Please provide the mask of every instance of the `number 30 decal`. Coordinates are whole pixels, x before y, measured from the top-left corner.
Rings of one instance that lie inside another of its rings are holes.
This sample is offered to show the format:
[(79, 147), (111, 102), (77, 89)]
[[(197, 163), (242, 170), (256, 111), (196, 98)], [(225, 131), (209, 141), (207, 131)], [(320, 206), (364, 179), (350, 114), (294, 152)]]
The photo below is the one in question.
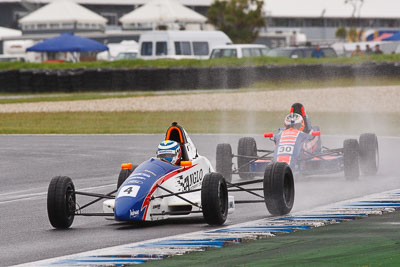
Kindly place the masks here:
[(134, 185), (127, 185), (121, 188), (117, 197), (124, 197), (122, 196), (131, 197), (136, 197), (138, 192), (140, 188), (140, 186)]
[(281, 145), (283, 146), (279, 146), (278, 150), (278, 154), (293, 154), (294, 147), (289, 145)]

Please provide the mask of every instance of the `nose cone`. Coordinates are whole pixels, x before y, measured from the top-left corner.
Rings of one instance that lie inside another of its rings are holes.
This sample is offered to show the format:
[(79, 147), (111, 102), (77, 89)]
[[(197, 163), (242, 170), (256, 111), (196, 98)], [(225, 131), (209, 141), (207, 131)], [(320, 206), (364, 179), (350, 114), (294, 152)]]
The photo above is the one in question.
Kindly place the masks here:
[(133, 221), (142, 220), (142, 216), (143, 216), (142, 212), (140, 210), (142, 202), (138, 203), (138, 202), (133, 200), (133, 198), (129, 197), (122, 197), (116, 199), (114, 210), (114, 216), (117, 221)]

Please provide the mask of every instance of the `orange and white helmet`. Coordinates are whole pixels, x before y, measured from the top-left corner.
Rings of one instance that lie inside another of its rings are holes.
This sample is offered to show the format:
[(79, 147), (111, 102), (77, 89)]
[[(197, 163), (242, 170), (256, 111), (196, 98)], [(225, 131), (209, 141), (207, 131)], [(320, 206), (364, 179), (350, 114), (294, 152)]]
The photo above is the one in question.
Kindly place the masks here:
[(296, 113), (290, 113), (290, 114), (286, 116), (285, 120), (284, 125), (286, 129), (292, 128), (300, 130), (303, 130), (305, 125), (302, 116)]

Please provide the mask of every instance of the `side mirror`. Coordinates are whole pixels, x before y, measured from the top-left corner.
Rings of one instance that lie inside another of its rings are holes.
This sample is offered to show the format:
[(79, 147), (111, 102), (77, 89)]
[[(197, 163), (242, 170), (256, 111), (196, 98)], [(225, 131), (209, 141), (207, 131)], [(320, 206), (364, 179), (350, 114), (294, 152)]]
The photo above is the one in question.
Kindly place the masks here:
[(264, 133), (264, 137), (267, 138), (271, 138), (275, 135), (271, 132), (267, 133)]
[(121, 165), (121, 169), (132, 169), (133, 168), (133, 164), (131, 163), (124, 163), (122, 164)]
[(181, 161), (180, 164), (180, 166), (185, 167), (191, 167), (192, 165), (192, 161)]
[(320, 131), (313, 131), (312, 134), (312, 136), (320, 136)]

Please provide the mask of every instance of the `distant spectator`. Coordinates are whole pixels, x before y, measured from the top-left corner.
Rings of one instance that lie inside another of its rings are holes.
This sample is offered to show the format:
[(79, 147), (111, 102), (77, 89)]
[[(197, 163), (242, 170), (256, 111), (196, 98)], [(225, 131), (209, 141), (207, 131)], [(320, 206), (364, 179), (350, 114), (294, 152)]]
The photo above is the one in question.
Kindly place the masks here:
[(370, 44), (366, 44), (365, 54), (368, 55), (372, 54), (373, 52), (370, 46), (368, 45)]
[(315, 58), (320, 58), (325, 56), (324, 52), (321, 50), (319, 45), (315, 45), (315, 46), (312, 52), (312, 57)]
[(356, 45), (356, 51), (355, 49), (352, 53), (353, 58), (355, 56), (362, 56), (363, 54), (362, 49), (361, 51), (360, 45)]
[(375, 49), (374, 54), (383, 54), (383, 52), (380, 48), (380, 46), (378, 43), (376, 46), (375, 44)]

